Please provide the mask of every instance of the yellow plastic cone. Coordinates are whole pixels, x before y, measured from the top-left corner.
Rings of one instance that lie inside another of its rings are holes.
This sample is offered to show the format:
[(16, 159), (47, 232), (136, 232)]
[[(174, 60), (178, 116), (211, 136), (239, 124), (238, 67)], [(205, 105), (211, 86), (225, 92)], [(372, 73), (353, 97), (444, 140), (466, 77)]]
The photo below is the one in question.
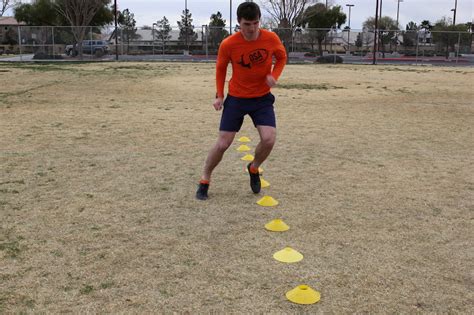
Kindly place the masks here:
[(246, 154), (245, 156), (241, 158), (241, 160), (248, 161), (253, 161), (254, 157), (254, 156), (250, 154)]
[(303, 259), (303, 255), (297, 251), (289, 247), (287, 247), (275, 253), (273, 256), (275, 259), (281, 262), (289, 263), (293, 263), (301, 261)]
[(261, 188), (265, 188), (270, 186), (270, 183), (262, 178), (261, 176), (260, 178), (261, 184)]
[(289, 226), (281, 219), (274, 219), (265, 225), (265, 228), (270, 231), (279, 232), (281, 232), (289, 230)]
[[(258, 171), (261, 176), (263, 172), (264, 171), (262, 167), (260, 167), (259, 166)], [(248, 174), (248, 170), (246, 165), (245, 168), (245, 170)]]
[(321, 300), (320, 299), (320, 292), (317, 291), (313, 289), (307, 285), (299, 285), (299, 286), (287, 292), (286, 295), (287, 299), (294, 303), (301, 304), (312, 304), (316, 303)]
[(240, 142), (249, 142), (251, 141), (250, 138), (249, 138), (245, 136), (241, 137), (237, 140)]
[(278, 201), (273, 198), (269, 196), (265, 196), (258, 200), (257, 203), (258, 204), (265, 207), (275, 206), (278, 205)]
[(249, 151), (251, 150), (250, 147), (249, 147), (246, 145), (240, 145), (237, 149), (237, 151), (243, 152), (245, 151)]

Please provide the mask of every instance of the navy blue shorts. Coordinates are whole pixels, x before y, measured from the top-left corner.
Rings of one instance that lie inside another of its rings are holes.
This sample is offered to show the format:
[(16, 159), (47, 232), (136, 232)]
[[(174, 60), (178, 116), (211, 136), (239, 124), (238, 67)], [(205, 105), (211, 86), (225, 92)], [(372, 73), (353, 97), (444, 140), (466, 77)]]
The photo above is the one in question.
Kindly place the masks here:
[(244, 116), (248, 114), (252, 119), (254, 126), (269, 126), (276, 127), (276, 120), (273, 105), (276, 98), (270, 93), (263, 96), (254, 98), (240, 98), (228, 95), (225, 100), (223, 106), (224, 107), (221, 119), (219, 131), (223, 131), (238, 132), (243, 124)]

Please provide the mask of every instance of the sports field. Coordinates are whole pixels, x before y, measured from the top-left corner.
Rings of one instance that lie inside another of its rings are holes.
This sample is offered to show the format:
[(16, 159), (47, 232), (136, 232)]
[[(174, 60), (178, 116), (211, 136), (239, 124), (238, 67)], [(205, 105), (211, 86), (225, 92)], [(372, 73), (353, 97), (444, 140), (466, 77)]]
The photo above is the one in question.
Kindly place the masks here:
[[(137, 313), (309, 313), (333, 314), (356, 313), (468, 313), (473, 311), (474, 214), (474, 68), (461, 68), (331, 65), (288, 65), (275, 90), (278, 140), (270, 159), (263, 166), (265, 179), (272, 184), (257, 197), (251, 193), (237, 141), (229, 150), (213, 176), (208, 201), (196, 201), (194, 195), (206, 154), (216, 138), (220, 114), (212, 108), (214, 89), (214, 64), (195, 63), (1, 64), (0, 72), (0, 312)], [(321, 302), (305, 306), (289, 303), (284, 293), (303, 283), (321, 292)], [(288, 265), (274, 260), (272, 254), (288, 245), (305, 255), (303, 261)], [(280, 216), (291, 228), (285, 233), (266, 232), (264, 224)], [(248, 119), (238, 136), (249, 136), (254, 149), (258, 135)], [(259, 207), (255, 202), (265, 193), (281, 202), (273, 208)]]

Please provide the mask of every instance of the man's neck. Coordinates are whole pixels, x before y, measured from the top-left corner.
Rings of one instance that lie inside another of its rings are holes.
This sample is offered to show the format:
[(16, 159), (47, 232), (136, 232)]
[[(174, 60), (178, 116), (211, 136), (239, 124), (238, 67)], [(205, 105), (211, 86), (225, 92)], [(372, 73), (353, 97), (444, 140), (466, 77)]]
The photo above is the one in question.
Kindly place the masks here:
[(253, 41), (257, 40), (260, 35), (260, 28), (253, 36), (249, 38), (244, 35), (245, 34), (241, 33), (243, 37), (246, 41)]

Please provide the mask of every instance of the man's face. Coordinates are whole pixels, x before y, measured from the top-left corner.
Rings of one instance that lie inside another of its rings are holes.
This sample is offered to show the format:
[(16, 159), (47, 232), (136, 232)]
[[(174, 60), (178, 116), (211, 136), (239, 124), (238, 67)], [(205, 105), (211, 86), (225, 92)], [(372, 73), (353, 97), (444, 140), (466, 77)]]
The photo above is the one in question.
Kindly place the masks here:
[(247, 20), (243, 18), (241, 18), (239, 22), (240, 26), (240, 30), (242, 34), (246, 40), (253, 40), (257, 39), (259, 33), (260, 21), (259, 19), (253, 20)]

